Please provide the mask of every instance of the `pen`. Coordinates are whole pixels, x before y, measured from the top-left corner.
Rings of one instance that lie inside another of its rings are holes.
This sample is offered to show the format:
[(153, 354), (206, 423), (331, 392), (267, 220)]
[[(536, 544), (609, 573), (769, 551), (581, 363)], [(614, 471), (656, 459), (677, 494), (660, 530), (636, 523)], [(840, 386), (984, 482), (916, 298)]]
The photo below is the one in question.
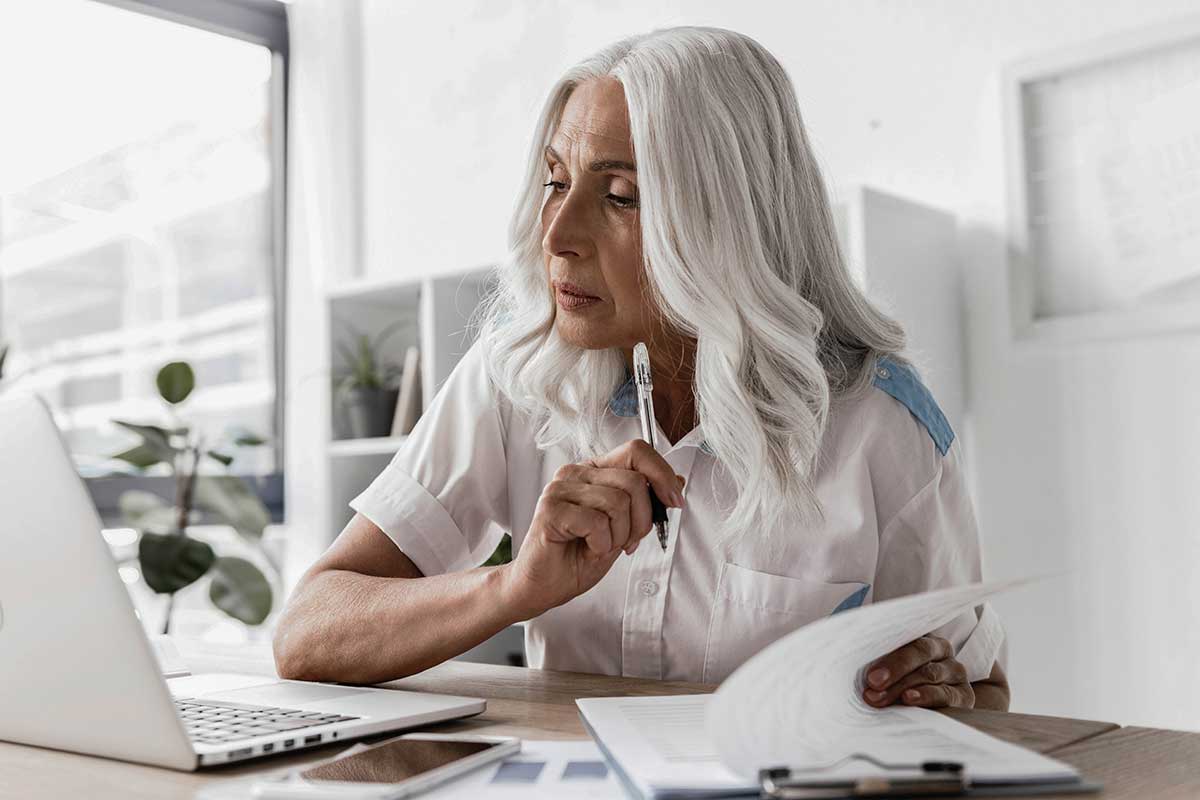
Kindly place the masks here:
[[(638, 395), (638, 406), (643, 440), (649, 443), (651, 447), (657, 450), (655, 437), (652, 392), (653, 386), (648, 351), (645, 343), (639, 342), (635, 347), (633, 353), (635, 380)], [(648, 487), (652, 511), (652, 520), (655, 525), (659, 542), (664, 552), (667, 548), (667, 514), (665, 506), (652, 487)]]

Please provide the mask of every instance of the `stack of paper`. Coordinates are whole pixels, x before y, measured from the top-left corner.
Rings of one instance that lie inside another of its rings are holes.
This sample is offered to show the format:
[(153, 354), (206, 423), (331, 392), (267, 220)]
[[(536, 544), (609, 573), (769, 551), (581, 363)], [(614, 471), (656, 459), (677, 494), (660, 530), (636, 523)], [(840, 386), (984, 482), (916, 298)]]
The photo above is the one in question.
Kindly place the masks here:
[(714, 695), (580, 699), (576, 702), (591, 733), (633, 795), (645, 798), (688, 798), (759, 792), (758, 773), (761, 768), (782, 767), (830, 778), (887, 774), (889, 770), (856, 757), (861, 753), (887, 765), (909, 765), (929, 760), (961, 762), (973, 786), (1008, 784), (1078, 786), (1080, 777), (1070, 766), (992, 737), (935, 712), (912, 707), (871, 708), (862, 701), (863, 672), (875, 659), (933, 630), (989, 596), (1015, 584), (971, 584), (874, 604), (819, 620), (775, 642), (734, 672)]

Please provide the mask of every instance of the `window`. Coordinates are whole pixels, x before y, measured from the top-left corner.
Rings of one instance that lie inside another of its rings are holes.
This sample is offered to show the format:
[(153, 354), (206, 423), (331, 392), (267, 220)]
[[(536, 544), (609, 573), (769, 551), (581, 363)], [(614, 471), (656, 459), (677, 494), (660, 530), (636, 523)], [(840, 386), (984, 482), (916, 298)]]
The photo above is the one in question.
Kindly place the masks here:
[(135, 443), (111, 419), (165, 420), (153, 377), (167, 360), (188, 360), (196, 370), (197, 388), (187, 402), (185, 417), (212, 441), (230, 428), (248, 429), (271, 439), (275, 446), (241, 450), (232, 470), (266, 479), (258, 484), (275, 513), (280, 513), (283, 259), (284, 97), (287, 44), (284, 6), (270, 0), (21, 0), (0, 4), (0, 103), (6, 123), (0, 127), (0, 339), (11, 346), (4, 377), (45, 397), (103, 513), (112, 511), (121, 490), (157, 482), (131, 473), (110, 455)]

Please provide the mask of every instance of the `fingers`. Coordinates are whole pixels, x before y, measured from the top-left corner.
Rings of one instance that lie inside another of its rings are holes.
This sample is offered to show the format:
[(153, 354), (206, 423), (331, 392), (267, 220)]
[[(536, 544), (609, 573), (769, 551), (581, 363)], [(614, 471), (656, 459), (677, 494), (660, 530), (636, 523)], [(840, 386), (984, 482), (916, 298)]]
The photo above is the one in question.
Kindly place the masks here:
[[(629, 525), (629, 534), (622, 547), (627, 554), (632, 554), (642, 539), (653, 530), (652, 514), (649, 490), (645, 474), (637, 470), (600, 465), (604, 463), (613, 463), (606, 458), (589, 460), (580, 464), (569, 464), (561, 466), (555, 476), (556, 480), (573, 481), (604, 485), (623, 490), (628, 495), (630, 504)], [(675, 486), (675, 493), (682, 497), (682, 491), (686, 484), (686, 479), (672, 472), (671, 476)], [(660, 455), (652, 451), (655, 457), (661, 459)]]
[(632, 553), (641, 539), (653, 529), (651, 506), (645, 479), (641, 473), (631, 470), (612, 468), (602, 468), (585, 465), (566, 465), (557, 473), (571, 480), (606, 486), (620, 491), (625, 495), (624, 502), (627, 506), (626, 523), (629, 529), (629, 533), (620, 546), (628, 553)]
[(953, 657), (923, 664), (882, 690), (873, 689), (868, 685), (864, 692), (864, 698), (871, 706), (884, 707), (894, 703), (906, 701), (908, 692), (920, 688), (927, 688), (932, 685), (966, 683), (966, 671), (964, 666)]
[[(607, 518), (608, 537), (611, 549), (624, 549), (630, 545), (631, 521), (634, 516), (634, 506), (637, 502), (614, 477), (605, 477), (610, 483), (575, 481), (555, 481), (546, 489), (552, 499), (602, 512)], [(649, 508), (649, 500), (643, 497), (642, 501)], [(642, 495), (647, 493), (642, 489)], [(610, 484), (617, 483), (617, 487)]]
[(646, 442), (641, 440), (631, 440), (602, 456), (591, 460), (588, 464), (595, 467), (633, 470), (643, 475), (662, 502), (667, 506), (682, 507), (684, 503), (679, 482), (673, 468), (659, 453)]
[(908, 689), (901, 695), (901, 700), (905, 705), (929, 708), (940, 708), (947, 707), (974, 708), (974, 690), (968, 682), (964, 684), (950, 684), (924, 685)]
[(605, 555), (612, 552), (612, 531), (610, 518), (606, 513), (587, 506), (578, 505), (567, 499), (547, 492), (543, 494), (538, 504), (540, 516), (544, 511), (546, 536), (549, 541), (564, 543), (581, 538), (588, 549), (597, 555)]
[(868, 668), (866, 676), (867, 687), (876, 691), (885, 690), (899, 680), (927, 662), (953, 658), (954, 653), (952, 645), (944, 638), (932, 636), (924, 636), (906, 645), (879, 659)]

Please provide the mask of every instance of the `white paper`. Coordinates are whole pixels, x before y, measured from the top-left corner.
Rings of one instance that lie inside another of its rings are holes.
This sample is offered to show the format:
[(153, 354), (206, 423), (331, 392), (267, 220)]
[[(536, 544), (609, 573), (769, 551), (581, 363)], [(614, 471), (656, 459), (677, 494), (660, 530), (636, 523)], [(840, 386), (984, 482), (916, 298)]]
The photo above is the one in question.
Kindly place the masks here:
[(524, 740), (521, 753), (504, 760), (501, 765), (490, 765), (420, 795), (431, 800), (475, 799), (481, 797), (503, 799), (534, 798), (573, 800), (623, 800), (625, 794), (619, 782), (594, 742), (590, 740), (574, 741), (546, 741)]
[(861, 700), (863, 669), (876, 659), (938, 628), (988, 597), (1018, 582), (965, 585), (879, 602), (821, 619), (776, 641), (740, 667), (717, 690), (707, 716), (708, 731), (725, 763), (734, 771), (747, 776), (756, 775), (760, 766), (813, 764), (835, 760), (854, 746), (854, 740), (872, 732), (880, 721), (879, 712)]
[(697, 695), (594, 698), (577, 699), (576, 703), (587, 723), (642, 797), (690, 796), (707, 790), (744, 791), (757, 795), (758, 784), (737, 776), (724, 766), (705, 727), (705, 714), (712, 695)]
[(1074, 780), (1078, 775), (1072, 768), (1028, 750), (1000, 741), (935, 712), (911, 707), (870, 708), (861, 698), (864, 669), (878, 658), (934, 630), (995, 593), (1027, 581), (962, 586), (880, 602), (825, 618), (798, 630), (767, 647), (731, 675), (713, 695), (581, 699), (576, 702), (595, 736), (644, 797), (696, 796), (715, 790), (755, 790), (759, 768), (785, 766), (798, 770), (821, 768), (840, 775), (867, 775), (885, 771), (859, 759), (843, 760), (847, 755), (865, 753), (891, 766), (938, 760), (962, 762), (973, 782)]

